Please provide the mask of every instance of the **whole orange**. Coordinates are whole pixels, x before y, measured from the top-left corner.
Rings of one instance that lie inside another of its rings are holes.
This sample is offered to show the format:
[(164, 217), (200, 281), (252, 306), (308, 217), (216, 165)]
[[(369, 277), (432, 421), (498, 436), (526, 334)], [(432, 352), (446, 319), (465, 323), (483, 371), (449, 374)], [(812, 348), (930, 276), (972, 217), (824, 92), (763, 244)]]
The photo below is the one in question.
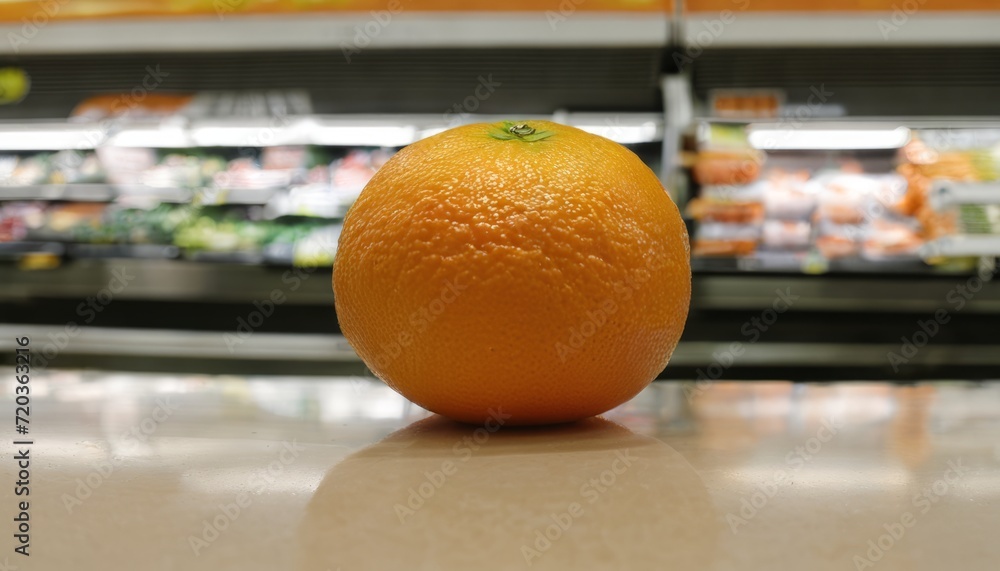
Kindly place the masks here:
[(347, 214), (339, 242), (333, 277), (336, 309), (343, 334), (372, 371), (394, 389), (422, 407), (457, 420), (477, 423), (499, 418), (509, 425), (565, 422), (600, 414), (634, 397), (664, 368), (679, 340), (688, 314), (691, 284), (688, 237), (681, 216), (654, 173), (631, 151), (612, 141), (574, 128), (542, 120), (518, 123), (474, 124), (448, 130), (405, 147), (376, 173)]

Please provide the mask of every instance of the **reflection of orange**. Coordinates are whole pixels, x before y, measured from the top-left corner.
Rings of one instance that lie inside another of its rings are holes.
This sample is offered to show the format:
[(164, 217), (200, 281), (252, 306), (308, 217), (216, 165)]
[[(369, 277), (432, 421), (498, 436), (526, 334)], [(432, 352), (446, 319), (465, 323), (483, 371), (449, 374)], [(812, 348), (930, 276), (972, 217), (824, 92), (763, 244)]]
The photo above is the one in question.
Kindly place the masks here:
[[(297, 533), (301, 556), (298, 567), (303, 571), (334, 569), (530, 569), (534, 570), (607, 569), (705, 569), (711, 567), (723, 519), (717, 515), (700, 476), (681, 454), (661, 441), (636, 434), (600, 417), (562, 426), (530, 430), (488, 431), (434, 417), (418, 422), (341, 461), (325, 477), (313, 495)], [(548, 543), (537, 538), (541, 532), (551, 538)]]
[(920, 468), (931, 455), (932, 445), (928, 428), (930, 423), (930, 410), (936, 399), (937, 389), (931, 385), (900, 387), (896, 389), (897, 412), (893, 417), (890, 425), (887, 446), (907, 467), (914, 470)]
[(691, 290), (687, 234), (679, 212), (653, 173), (638, 157), (621, 145), (581, 130), (544, 121), (530, 121), (526, 124), (476, 124), (452, 129), (409, 146), (389, 160), (369, 183), (346, 217), (334, 267), (335, 298), (342, 331), (369, 367), (392, 387), (425, 408), (461, 421), (482, 422), (495, 410), (509, 415), (510, 424), (536, 424), (568, 421), (602, 413), (636, 395), (663, 369), (677, 344), (686, 319)]

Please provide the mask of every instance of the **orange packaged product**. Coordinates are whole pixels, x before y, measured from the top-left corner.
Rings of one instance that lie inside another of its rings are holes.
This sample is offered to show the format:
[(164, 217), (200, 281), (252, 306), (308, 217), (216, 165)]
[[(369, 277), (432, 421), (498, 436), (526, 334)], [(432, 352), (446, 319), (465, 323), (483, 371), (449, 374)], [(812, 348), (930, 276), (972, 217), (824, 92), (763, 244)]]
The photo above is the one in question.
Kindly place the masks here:
[(920, 248), (925, 241), (918, 236), (916, 224), (902, 221), (883, 219), (874, 220), (866, 233), (861, 252), (864, 258), (872, 260), (881, 260), (891, 258), (912, 258), (916, 257)]
[(693, 168), (693, 176), (698, 183), (704, 185), (726, 185), (747, 184), (753, 182), (759, 177), (764, 159), (762, 152), (747, 150), (725, 151), (702, 151), (698, 153)]
[(752, 255), (757, 249), (760, 238), (760, 227), (756, 225), (715, 223), (708, 222), (698, 225), (692, 245), (692, 256), (714, 256), (733, 257)]
[(181, 112), (193, 99), (193, 95), (147, 93), (140, 99), (128, 93), (113, 93), (93, 96), (86, 99), (78, 104), (71, 113), (71, 118), (95, 121), (107, 118), (127, 116), (131, 118), (159, 118), (172, 116)]
[(756, 202), (721, 201), (708, 198), (695, 198), (688, 203), (687, 210), (688, 216), (697, 220), (702, 221), (733, 223), (760, 223), (764, 217), (764, 208), (762, 203)]
[(816, 247), (824, 257), (831, 259), (855, 256), (860, 252), (860, 241), (864, 234), (864, 228), (859, 225), (852, 225), (838, 224), (824, 220), (819, 222), (817, 229)]

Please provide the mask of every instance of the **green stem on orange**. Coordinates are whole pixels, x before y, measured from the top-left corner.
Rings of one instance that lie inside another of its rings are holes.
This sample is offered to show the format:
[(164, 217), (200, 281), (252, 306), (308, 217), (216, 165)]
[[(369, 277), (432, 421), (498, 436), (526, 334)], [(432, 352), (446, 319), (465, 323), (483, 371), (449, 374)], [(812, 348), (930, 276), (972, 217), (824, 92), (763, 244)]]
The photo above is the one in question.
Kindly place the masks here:
[(553, 131), (537, 131), (527, 123), (521, 122), (516, 123), (509, 121), (505, 121), (493, 127), (489, 133), (491, 137), (501, 140), (519, 140), (527, 142), (535, 142), (543, 140), (553, 135)]

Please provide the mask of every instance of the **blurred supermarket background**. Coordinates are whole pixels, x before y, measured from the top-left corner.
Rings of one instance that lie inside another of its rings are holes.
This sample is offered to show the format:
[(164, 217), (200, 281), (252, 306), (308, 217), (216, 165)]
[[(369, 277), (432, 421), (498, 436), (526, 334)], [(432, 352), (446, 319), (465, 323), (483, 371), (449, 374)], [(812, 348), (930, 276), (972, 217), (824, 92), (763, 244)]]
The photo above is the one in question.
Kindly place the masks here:
[(684, 338), (665, 377), (773, 379), (984, 379), (1000, 371), (1000, 289), (992, 279), (1000, 246), (1000, 8), (994, 0), (475, 0), (172, 0), (168, 2), (104, 0), (0, 1), (0, 348), (16, 335), (31, 335), (46, 367), (141, 371), (328, 374), (363, 374), (364, 367), (338, 332), (329, 279), (342, 217), (368, 179), (402, 146), (460, 123), (517, 118), (549, 118), (601, 134), (630, 147), (658, 173), (690, 223), (694, 277), (692, 311)]

